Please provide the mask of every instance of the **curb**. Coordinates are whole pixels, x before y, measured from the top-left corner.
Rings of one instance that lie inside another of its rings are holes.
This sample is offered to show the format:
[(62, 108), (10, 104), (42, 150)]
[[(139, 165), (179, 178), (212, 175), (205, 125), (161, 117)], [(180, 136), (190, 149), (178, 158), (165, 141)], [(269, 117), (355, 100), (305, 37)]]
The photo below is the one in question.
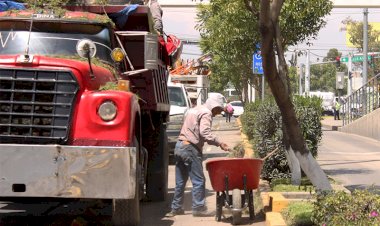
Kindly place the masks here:
[[(286, 226), (285, 220), (283, 218), (280, 212), (282, 209), (287, 207), (289, 202), (281, 193), (275, 192), (261, 192), (261, 198), (265, 209), (265, 206), (269, 206), (269, 209), (275, 205), (275, 212), (272, 208), (271, 212), (265, 212), (265, 226)], [(253, 148), (249, 141), (247, 136), (242, 130), (242, 125), (239, 117), (237, 121), (241, 134), (242, 145), (244, 150), (244, 158), (252, 158), (254, 153)], [(260, 180), (260, 185), (269, 186)]]
[[(265, 212), (266, 220), (266, 226), (286, 226), (286, 222), (282, 216), (281, 211), (285, 208), (287, 208), (290, 203), (297, 200), (301, 201), (308, 200), (312, 200), (309, 192), (268, 192), (262, 194), (262, 198), (264, 206), (267, 206), (269, 212)], [(351, 193), (348, 189), (341, 185), (333, 184), (333, 190), (338, 191), (343, 191), (347, 193)], [(295, 198), (285, 197), (290, 195), (291, 196), (295, 196)], [(264, 205), (264, 201), (266, 201), (265, 203)]]
[(268, 203), (265, 204), (267, 204), (268, 212), (265, 213), (265, 222), (266, 226), (286, 226), (286, 223), (282, 216), (281, 211), (283, 209), (287, 207), (289, 203), (289, 199), (288, 201), (280, 192), (269, 192), (262, 194), (262, 200), (267, 200)]
[(333, 131), (338, 131), (340, 127), (341, 129), (342, 125), (334, 125), (328, 124), (322, 120), (321, 123), (322, 127), (328, 128), (329, 129)]
[(266, 220), (265, 225), (268, 226), (286, 226), (286, 223), (283, 218), (281, 214), (282, 213), (276, 212), (269, 212), (267, 213), (266, 214)]
[(242, 144), (244, 151), (244, 158), (252, 158), (254, 152), (252, 144), (249, 141), (247, 135), (243, 132), (240, 117), (238, 117), (237, 120), (236, 120), (239, 127), (241, 136)]

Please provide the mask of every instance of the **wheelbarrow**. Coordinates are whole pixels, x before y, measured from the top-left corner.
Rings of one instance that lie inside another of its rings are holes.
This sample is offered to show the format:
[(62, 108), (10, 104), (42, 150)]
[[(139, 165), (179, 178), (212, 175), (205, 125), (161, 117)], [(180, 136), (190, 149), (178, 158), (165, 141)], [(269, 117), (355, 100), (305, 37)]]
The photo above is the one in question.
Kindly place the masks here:
[[(254, 218), (254, 213), (253, 190), (258, 188), (259, 184), (261, 170), (263, 163), (263, 159), (235, 158), (214, 158), (206, 162), (206, 168), (208, 171), (212, 187), (216, 192), (216, 215), (215, 217), (217, 221), (221, 221), (223, 206), (232, 214), (232, 224), (236, 225), (240, 223), (243, 211), (249, 208), (249, 217), (252, 221)], [(230, 195), (230, 190), (233, 193)]]

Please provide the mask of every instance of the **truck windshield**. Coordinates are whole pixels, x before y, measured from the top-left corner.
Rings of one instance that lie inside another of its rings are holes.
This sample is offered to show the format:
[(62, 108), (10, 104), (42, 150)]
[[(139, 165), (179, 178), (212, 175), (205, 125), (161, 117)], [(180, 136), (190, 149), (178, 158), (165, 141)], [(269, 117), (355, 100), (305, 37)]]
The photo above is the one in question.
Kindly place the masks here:
[(184, 94), (184, 93), (181, 87), (168, 87), (170, 103), (172, 105), (183, 107), (186, 107), (186, 100)]
[[(33, 55), (37, 55), (71, 57), (78, 56), (76, 49), (77, 42), (82, 39), (88, 39), (93, 41), (97, 48), (95, 57), (103, 61), (112, 62), (111, 55), (110, 57), (111, 49), (110, 33), (108, 28), (103, 26), (91, 24), (77, 23), (79, 24), (69, 23), (48, 22), (34, 21), (32, 31), (30, 35), (29, 50), (29, 54)], [(30, 21), (0, 21), (0, 55), (24, 54), (28, 43)]]

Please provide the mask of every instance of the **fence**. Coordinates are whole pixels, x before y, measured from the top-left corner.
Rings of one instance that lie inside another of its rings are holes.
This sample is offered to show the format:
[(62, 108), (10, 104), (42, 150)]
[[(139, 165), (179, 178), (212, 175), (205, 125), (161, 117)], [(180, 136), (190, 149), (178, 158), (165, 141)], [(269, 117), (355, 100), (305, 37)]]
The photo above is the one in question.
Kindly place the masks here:
[(341, 113), (343, 116), (343, 125), (347, 125), (357, 119), (367, 114), (380, 107), (379, 104), (380, 104), (379, 100), (380, 96), (380, 72), (363, 86), (357, 90), (348, 97), (347, 97), (342, 109)]

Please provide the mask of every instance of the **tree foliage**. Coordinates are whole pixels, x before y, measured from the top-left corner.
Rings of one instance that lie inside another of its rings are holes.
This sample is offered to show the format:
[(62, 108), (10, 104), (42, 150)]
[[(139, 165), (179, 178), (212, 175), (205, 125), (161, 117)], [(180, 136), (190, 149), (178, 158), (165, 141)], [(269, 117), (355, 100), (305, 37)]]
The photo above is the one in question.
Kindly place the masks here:
[[(349, 33), (350, 37), (350, 41), (359, 51), (363, 51), (363, 22), (359, 21), (355, 21), (350, 18), (347, 18), (342, 22), (347, 25), (347, 32)], [(371, 51), (380, 51), (380, 31), (375, 30), (369, 23), (368, 26), (368, 50)]]
[(336, 67), (332, 64), (320, 64), (316, 65), (312, 65), (310, 69), (311, 75), (310, 79), (311, 79), (310, 85), (311, 90), (316, 91), (334, 92), (335, 94), (336, 88), (336, 71), (337, 73)]
[[(323, 62), (332, 62), (325, 64), (318, 64), (312, 65), (310, 69), (311, 75), (311, 90), (316, 90), (329, 92), (333, 92), (337, 95), (336, 82), (336, 72), (347, 72), (347, 66), (341, 62), (340, 66), (335, 63), (337, 58), (342, 56), (342, 53), (335, 48), (331, 48), (328, 52), (324, 58), (323, 57)], [(347, 88), (345, 86), (345, 91)]]
[(290, 66), (288, 71), (288, 75), (290, 84), (291, 93), (298, 93), (299, 91), (299, 74), (298, 70), (296, 66)]
[[(346, 18), (343, 22), (347, 27), (347, 32), (349, 33), (350, 37), (350, 41), (361, 53), (363, 50), (363, 22), (359, 21), (355, 21), (350, 18)], [(374, 29), (371, 25), (372, 24), (368, 24), (368, 51), (371, 52), (379, 52), (380, 50), (380, 31)], [(369, 68), (369, 74), (371, 75), (376, 74), (380, 72), (380, 61), (377, 57), (377, 59), (373, 58), (369, 63), (370, 67)], [(356, 63), (358, 65), (362, 63)]]
[[(245, 1), (246, 6), (241, 0), (214, 0), (208, 5), (202, 5), (198, 8), (196, 29), (201, 33), (201, 48), (203, 52), (211, 53), (214, 57), (210, 67), (213, 72), (211, 79), (214, 84), (212, 88), (219, 89), (226, 86), (228, 82), (234, 85), (237, 90), (242, 90), (243, 86), (248, 82), (248, 78), (252, 76), (252, 55), (256, 48), (256, 44), (260, 42), (257, 13), (249, 13), (246, 9), (247, 4), (255, 8), (259, 8), (259, 0)], [(312, 1), (302, 0), (292, 0), (285, 3), (281, 11), (280, 26), (283, 34), (281, 42), (284, 48), (306, 40), (312, 39), (316, 37), (320, 29), (325, 25), (325, 21), (321, 18), (331, 10), (331, 4), (325, 0)], [(260, 89), (257, 82), (255, 82), (256, 88)]]
[(320, 29), (326, 25), (324, 18), (331, 10), (332, 6), (330, 2), (325, 0), (288, 0), (290, 1), (285, 1), (281, 10), (279, 24), (280, 22), (280, 29), (282, 33), (283, 46), (297, 45), (295, 44), (305, 41), (311, 40), (316, 38)]
[(214, 87), (219, 89), (226, 86), (229, 81), (237, 90), (241, 92), (243, 88), (248, 82), (249, 78), (253, 76), (252, 67), (252, 55), (256, 48), (255, 44), (259, 39), (257, 29), (257, 22), (249, 12), (245, 10), (243, 2), (238, 0), (228, 1), (230, 0), (215, 0), (206, 5), (200, 5), (197, 10), (197, 22), (196, 29), (200, 32), (201, 38), (200, 46), (203, 52), (212, 53), (213, 60), (210, 66), (212, 73), (211, 79)]

